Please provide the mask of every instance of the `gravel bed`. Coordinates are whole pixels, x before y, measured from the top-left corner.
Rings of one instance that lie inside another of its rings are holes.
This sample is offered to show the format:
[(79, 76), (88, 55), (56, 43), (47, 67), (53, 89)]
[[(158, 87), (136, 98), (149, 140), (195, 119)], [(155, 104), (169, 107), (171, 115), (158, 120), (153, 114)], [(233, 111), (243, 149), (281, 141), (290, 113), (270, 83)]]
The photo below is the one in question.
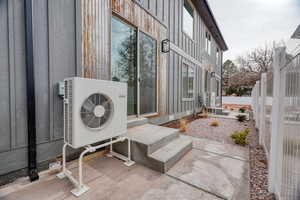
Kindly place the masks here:
[[(238, 122), (237, 120), (233, 119), (220, 118), (208, 117), (210, 118), (206, 118), (198, 119), (192, 122), (188, 125), (188, 129), (186, 133), (184, 134), (189, 135), (195, 137), (209, 139), (229, 144), (234, 144), (234, 143), (230, 137), (230, 135), (235, 131), (239, 131), (244, 130), (249, 127), (248, 126), (248, 122)], [(219, 126), (215, 127), (209, 125), (209, 123), (214, 121), (218, 121), (219, 122)]]
[(259, 145), (259, 137), (253, 122), (252, 120), (249, 124), (251, 132), (251, 133), (248, 138), (249, 147), (250, 181), (250, 200), (271, 200), (275, 199), (273, 194), (270, 194), (267, 189), (268, 189), (268, 168), (266, 155), (262, 146)]

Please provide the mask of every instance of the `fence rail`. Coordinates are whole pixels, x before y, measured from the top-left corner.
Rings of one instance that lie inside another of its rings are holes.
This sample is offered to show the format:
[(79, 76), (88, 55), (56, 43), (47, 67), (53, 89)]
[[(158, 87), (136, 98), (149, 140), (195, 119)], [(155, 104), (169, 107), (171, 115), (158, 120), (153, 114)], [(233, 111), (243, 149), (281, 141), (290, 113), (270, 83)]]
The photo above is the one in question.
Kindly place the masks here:
[(300, 200), (300, 54), (292, 58), (286, 54), (284, 47), (275, 49), (274, 55), (275, 55), (272, 67), (267, 73), (263, 73), (260, 80), (256, 84), (252, 92), (252, 104), (256, 126), (259, 131), (259, 139), (260, 143), (264, 148), (268, 158), (269, 164), (269, 188), (270, 192), (274, 192), (278, 199), (283, 200)]

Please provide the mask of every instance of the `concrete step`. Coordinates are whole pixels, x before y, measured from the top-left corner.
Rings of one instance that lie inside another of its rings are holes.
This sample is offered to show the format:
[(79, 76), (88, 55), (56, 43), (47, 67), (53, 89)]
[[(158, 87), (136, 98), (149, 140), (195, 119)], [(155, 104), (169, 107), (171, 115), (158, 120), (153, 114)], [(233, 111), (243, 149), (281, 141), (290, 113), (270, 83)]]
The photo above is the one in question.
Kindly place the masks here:
[(147, 149), (147, 155), (148, 155), (154, 152), (160, 148), (164, 146), (173, 140), (179, 137), (179, 133), (178, 129), (169, 128), (150, 124), (144, 124), (146, 125), (138, 126), (130, 129), (129, 128), (127, 133), (131, 140), (136, 142), (142, 145), (145, 145)]
[(143, 125), (148, 123), (148, 119), (143, 117), (141, 117), (137, 118), (129, 119), (127, 122), (127, 128), (132, 128), (134, 127)]
[[(176, 129), (168, 128), (160, 126), (147, 124), (141, 126), (137, 126), (133, 128), (128, 129), (127, 135), (131, 140), (131, 156), (134, 161), (145, 166), (157, 171), (164, 173), (169, 169), (186, 153), (192, 148), (192, 141), (186, 136), (180, 136), (179, 131)], [(127, 156), (128, 154), (128, 146), (127, 141), (114, 144), (113, 149), (117, 152)]]
[(171, 167), (175, 165), (177, 161), (178, 161), (188, 152), (192, 149), (192, 141), (189, 137), (185, 136), (178, 136), (180, 137), (165, 146), (156, 151), (150, 155), (149, 154), (149, 158), (151, 158), (156, 161), (159, 168), (158, 172), (159, 171), (163, 173), (167, 172)]

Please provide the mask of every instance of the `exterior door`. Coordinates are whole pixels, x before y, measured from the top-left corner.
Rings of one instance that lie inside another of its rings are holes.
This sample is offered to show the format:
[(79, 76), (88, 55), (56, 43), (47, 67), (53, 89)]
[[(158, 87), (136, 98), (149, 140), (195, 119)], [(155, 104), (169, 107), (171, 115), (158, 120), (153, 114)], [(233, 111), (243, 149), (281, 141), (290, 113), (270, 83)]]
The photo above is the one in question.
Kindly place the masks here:
[(139, 31), (134, 27), (126, 23), (115, 17), (112, 17), (112, 32), (111, 55), (111, 60), (112, 66), (111, 70), (112, 80), (115, 81), (126, 82), (128, 85), (128, 95), (127, 116), (138, 116), (157, 112), (157, 95), (156, 97), (157, 89), (157, 68), (156, 70), (157, 62), (157, 47), (156, 40), (144, 33)]
[(112, 63), (111, 74), (112, 80), (115, 81), (126, 82), (128, 85), (127, 93), (128, 91), (127, 108), (127, 113), (129, 116), (138, 114), (137, 109), (137, 55), (137, 30), (133, 27), (129, 25), (114, 17), (112, 19), (112, 31), (111, 54), (111, 65)]
[(157, 77), (156, 79), (157, 71), (157, 51), (156, 40), (147, 35), (142, 32), (139, 32), (139, 114), (143, 115), (144, 114), (157, 113)]

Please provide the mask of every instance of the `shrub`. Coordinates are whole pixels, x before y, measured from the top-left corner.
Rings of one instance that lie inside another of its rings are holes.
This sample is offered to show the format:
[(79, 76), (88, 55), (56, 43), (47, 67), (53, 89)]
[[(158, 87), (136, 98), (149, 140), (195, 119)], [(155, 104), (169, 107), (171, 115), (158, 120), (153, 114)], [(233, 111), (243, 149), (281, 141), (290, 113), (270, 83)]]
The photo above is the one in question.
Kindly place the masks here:
[(244, 129), (246, 130), (239, 131), (235, 131), (235, 132), (231, 134), (231, 138), (233, 139), (234, 143), (240, 145), (245, 146), (247, 143), (247, 137), (249, 133), (249, 129)]
[(206, 113), (202, 113), (197, 116), (200, 118), (208, 118), (208, 114)]
[(239, 110), (240, 113), (245, 113), (246, 109), (247, 108), (241, 107)]
[(187, 130), (187, 121), (185, 119), (181, 119), (180, 121), (180, 125), (179, 130), (181, 132), (186, 132)]
[(246, 119), (246, 115), (237, 115), (236, 117), (239, 122), (244, 122)]
[(217, 121), (212, 121), (214, 122), (210, 122), (209, 125), (212, 126), (216, 127), (219, 126), (219, 122)]

